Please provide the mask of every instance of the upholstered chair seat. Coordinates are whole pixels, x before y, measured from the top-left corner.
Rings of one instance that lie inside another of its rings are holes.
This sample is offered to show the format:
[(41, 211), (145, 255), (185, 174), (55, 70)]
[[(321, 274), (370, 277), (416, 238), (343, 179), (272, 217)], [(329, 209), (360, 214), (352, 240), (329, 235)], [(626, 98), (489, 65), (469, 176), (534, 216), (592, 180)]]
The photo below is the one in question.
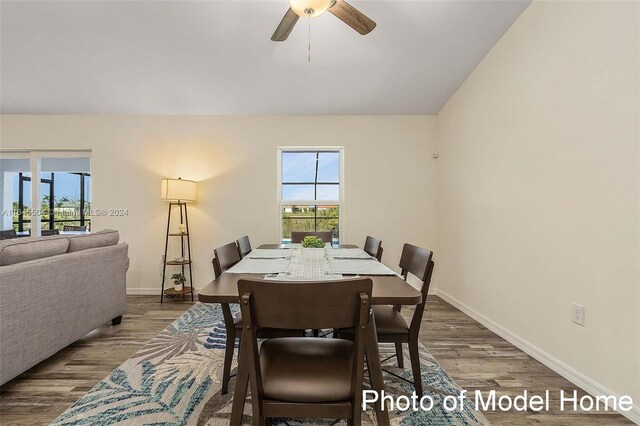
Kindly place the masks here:
[(349, 400), (352, 386), (353, 342), (347, 340), (304, 337), (292, 337), (266, 340), (262, 343), (260, 351), (260, 363), (264, 388), (264, 399), (303, 403), (325, 403)]

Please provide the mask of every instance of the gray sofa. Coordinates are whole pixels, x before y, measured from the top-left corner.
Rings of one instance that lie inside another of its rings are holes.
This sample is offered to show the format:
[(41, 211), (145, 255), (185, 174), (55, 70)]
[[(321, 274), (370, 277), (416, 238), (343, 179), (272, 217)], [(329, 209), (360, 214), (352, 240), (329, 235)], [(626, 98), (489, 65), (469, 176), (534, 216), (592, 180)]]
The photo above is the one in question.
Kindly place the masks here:
[(22, 238), (0, 241), (0, 385), (5, 383), (68, 345), (109, 320), (118, 325), (125, 310), (126, 300), (126, 273), (129, 264), (127, 243), (118, 244), (119, 236), (117, 231), (107, 230), (87, 235), (68, 235)]

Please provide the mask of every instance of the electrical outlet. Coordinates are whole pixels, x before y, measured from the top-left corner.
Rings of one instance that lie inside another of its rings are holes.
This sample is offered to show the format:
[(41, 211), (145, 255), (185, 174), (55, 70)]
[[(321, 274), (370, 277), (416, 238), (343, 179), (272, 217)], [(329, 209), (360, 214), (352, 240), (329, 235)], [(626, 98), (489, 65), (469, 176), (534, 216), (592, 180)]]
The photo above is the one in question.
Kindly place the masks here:
[(582, 305), (576, 303), (572, 303), (572, 322), (573, 322), (579, 325), (584, 326), (585, 324), (585, 307)]

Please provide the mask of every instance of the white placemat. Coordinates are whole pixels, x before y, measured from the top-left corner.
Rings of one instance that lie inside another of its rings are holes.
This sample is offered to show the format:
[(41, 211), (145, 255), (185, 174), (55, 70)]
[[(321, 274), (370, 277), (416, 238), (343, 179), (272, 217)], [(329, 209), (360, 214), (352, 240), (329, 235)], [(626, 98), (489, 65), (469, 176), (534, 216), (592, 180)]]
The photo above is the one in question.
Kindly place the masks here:
[(239, 262), (231, 268), (224, 272), (226, 273), (247, 274), (268, 274), (285, 272), (290, 259), (281, 258), (275, 259), (253, 259), (245, 257)]
[(363, 250), (358, 248), (326, 248), (327, 256), (334, 258), (353, 259), (372, 259), (372, 257)]
[(373, 259), (342, 259), (330, 258), (329, 261), (332, 271), (337, 274), (360, 275), (399, 275), (384, 264)]
[(253, 259), (267, 259), (288, 258), (292, 255), (292, 250), (284, 249), (253, 249), (246, 257)]

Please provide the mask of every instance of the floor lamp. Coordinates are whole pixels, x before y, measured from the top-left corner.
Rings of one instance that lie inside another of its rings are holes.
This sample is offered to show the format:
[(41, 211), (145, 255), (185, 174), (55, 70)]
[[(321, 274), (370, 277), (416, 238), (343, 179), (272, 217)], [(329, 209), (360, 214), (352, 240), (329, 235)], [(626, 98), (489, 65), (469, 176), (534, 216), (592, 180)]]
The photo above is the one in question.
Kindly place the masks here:
[[(162, 303), (165, 295), (172, 296), (184, 295), (190, 293), (192, 302), (194, 299), (193, 291), (192, 268), (192, 261), (190, 243), (190, 230), (187, 209), (187, 203), (196, 201), (196, 196), (197, 184), (195, 181), (179, 179), (163, 179), (161, 182), (161, 199), (169, 204), (163, 263), (161, 303)], [(186, 277), (183, 282), (182, 289), (178, 290), (171, 288), (165, 289), (166, 271), (168, 266), (180, 266), (182, 277), (185, 277), (185, 269), (188, 265), (189, 275), (189, 286), (186, 286)], [(180, 243), (181, 257), (170, 261), (167, 257), (170, 237), (180, 237)], [(171, 219), (172, 211), (175, 206), (179, 207), (180, 224), (176, 232), (171, 232)], [(185, 258), (185, 238), (186, 240), (187, 256)]]

